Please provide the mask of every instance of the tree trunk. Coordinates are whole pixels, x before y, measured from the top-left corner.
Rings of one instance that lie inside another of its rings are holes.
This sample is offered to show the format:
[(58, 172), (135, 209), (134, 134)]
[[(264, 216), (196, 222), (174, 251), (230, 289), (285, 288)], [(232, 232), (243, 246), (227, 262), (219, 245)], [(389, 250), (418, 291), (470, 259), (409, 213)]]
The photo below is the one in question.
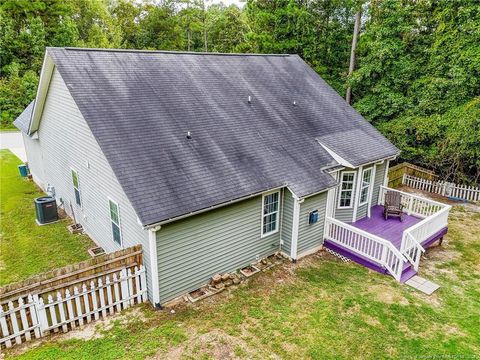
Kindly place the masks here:
[[(356, 54), (355, 55), (357, 45), (358, 37), (360, 31), (361, 23), (361, 18), (362, 12), (361, 7), (357, 13), (356, 12), (355, 18), (355, 22), (352, 43), (350, 61), (348, 76), (351, 76), (354, 70), (355, 66), (355, 62)], [(346, 96), (346, 100), (349, 105), (351, 102), (351, 89), (350, 85), (347, 89)]]

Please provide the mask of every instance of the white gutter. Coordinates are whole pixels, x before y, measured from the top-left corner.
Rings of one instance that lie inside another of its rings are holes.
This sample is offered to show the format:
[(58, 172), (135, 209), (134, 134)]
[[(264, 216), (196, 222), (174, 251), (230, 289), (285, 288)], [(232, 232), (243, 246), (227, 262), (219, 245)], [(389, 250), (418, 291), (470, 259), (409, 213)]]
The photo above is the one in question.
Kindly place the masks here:
[(186, 214), (171, 218), (155, 223), (148, 225), (144, 225), (143, 228), (144, 230), (148, 230), (168, 223), (183, 219), (191, 216), (196, 215), (212, 210), (245, 200), (261, 195), (264, 193), (279, 190), (285, 187), (287, 187), (283, 184), (282, 186), (270, 189), (263, 190), (263, 191), (251, 194), (237, 199), (233, 199), (227, 202), (215, 205), (199, 210), (191, 212)]

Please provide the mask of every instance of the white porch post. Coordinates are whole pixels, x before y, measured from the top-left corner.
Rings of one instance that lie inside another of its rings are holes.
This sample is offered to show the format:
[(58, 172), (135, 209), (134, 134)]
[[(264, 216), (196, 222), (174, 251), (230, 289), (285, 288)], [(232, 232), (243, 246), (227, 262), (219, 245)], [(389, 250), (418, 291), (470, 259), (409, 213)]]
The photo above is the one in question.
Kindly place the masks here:
[(373, 194), (374, 187), (375, 183), (376, 169), (376, 164), (374, 164), (372, 168), (371, 176), (371, 180), (369, 190), (368, 196), (367, 211), (367, 215), (370, 219), (371, 215), (371, 210)]
[(158, 271), (157, 251), (156, 232), (160, 230), (160, 226), (154, 228), (149, 230), (149, 243), (150, 265), (150, 273), (152, 285), (152, 296), (153, 304), (155, 308), (159, 308), (160, 306), (159, 286)]
[(352, 222), (355, 222), (357, 219), (357, 213), (358, 209), (359, 197), (361, 191), (362, 177), (363, 166), (360, 166), (357, 171), (357, 182), (355, 186), (354, 187), (354, 193), (353, 202), (354, 200), (353, 209)]
[(297, 196), (292, 195), (294, 199), (293, 213), (292, 228), (291, 250), (290, 257), (295, 261), (297, 258), (297, 251), (298, 239), (299, 227), (300, 205), (303, 201), (296, 197)]
[[(326, 217), (334, 217), (335, 215), (335, 210), (336, 206), (335, 197), (337, 186), (328, 190), (327, 194), (326, 213)], [(336, 180), (338, 179), (338, 172), (332, 173), (332, 177)]]

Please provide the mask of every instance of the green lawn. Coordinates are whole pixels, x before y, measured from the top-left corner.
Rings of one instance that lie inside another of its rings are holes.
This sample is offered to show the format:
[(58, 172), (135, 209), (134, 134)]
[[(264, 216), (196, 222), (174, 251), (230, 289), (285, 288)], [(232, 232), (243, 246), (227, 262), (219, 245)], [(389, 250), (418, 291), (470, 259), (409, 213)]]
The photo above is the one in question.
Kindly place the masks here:
[(44, 226), (37, 226), (35, 222), (34, 206), (33, 199), (43, 195), (33, 183), (19, 176), (17, 165), (22, 162), (8, 150), (0, 150), (0, 207), (1, 211), (0, 224), (0, 286), (25, 279), (35, 274), (90, 258), (86, 250), (94, 244), (87, 236), (70, 234), (66, 228), (68, 224), (67, 220)]
[(137, 307), (114, 319), (88, 326), (82, 330), (51, 338), (40, 345), (27, 349), (20, 347), (7, 353), (6, 358), (33, 359), (140, 359), (147, 357), (162, 359), (206, 359), (251, 358), (312, 359), (453, 358), (472, 359), (480, 354), (480, 232), (480, 213), (469, 212), (457, 206), (451, 214), (450, 231), (443, 246), (430, 249), (422, 262), (420, 274), (440, 284), (441, 288), (430, 297), (395, 282), (392, 278), (375, 273), (353, 263), (344, 263), (325, 252), (300, 261), (296, 264), (288, 264), (258, 275), (236, 289), (231, 289), (194, 305), (179, 305), (173, 314), (169, 311), (154, 311), (148, 306)]

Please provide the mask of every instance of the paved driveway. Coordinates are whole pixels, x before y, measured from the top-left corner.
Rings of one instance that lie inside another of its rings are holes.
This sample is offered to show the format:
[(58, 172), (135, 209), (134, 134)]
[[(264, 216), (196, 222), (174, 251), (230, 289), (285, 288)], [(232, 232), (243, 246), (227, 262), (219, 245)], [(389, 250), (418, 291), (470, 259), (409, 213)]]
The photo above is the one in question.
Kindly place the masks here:
[(20, 132), (0, 132), (0, 149), (8, 149), (24, 162), (27, 161), (26, 155), (24, 147), (23, 140), (22, 136)]

